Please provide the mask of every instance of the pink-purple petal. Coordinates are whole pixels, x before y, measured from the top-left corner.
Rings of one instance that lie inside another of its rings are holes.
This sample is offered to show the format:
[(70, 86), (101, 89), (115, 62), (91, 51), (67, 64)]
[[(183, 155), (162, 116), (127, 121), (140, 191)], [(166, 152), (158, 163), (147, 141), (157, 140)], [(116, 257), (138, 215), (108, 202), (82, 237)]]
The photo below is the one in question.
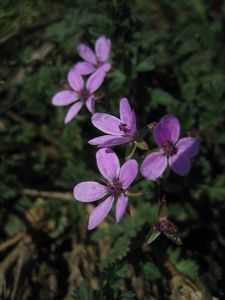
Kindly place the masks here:
[(82, 182), (76, 185), (73, 192), (74, 196), (75, 199), (82, 202), (92, 202), (100, 199), (104, 197), (107, 193), (107, 191), (106, 186), (103, 185), (97, 182), (91, 181), (85, 181), (87, 182)]
[(120, 118), (122, 122), (123, 123), (128, 124), (126, 125), (131, 126), (133, 120), (133, 116), (132, 111), (127, 98), (122, 98), (120, 101)]
[(176, 146), (178, 153), (182, 153), (184, 155), (188, 157), (192, 157), (198, 154), (199, 152), (199, 140), (195, 139), (197, 138), (189, 137), (188, 137), (180, 139), (177, 143)]
[(87, 81), (86, 87), (89, 92), (90, 93), (92, 94), (93, 93), (100, 87), (104, 80), (105, 76), (105, 72), (103, 70), (99, 69), (93, 73), (89, 78)]
[(111, 70), (111, 66), (109, 63), (105, 63), (103, 64), (97, 69), (103, 71), (105, 73), (109, 72)]
[(159, 147), (162, 148), (162, 147), (165, 143), (169, 141), (175, 144), (177, 141), (179, 137), (180, 131), (180, 125), (178, 120), (175, 116), (171, 115), (167, 115), (163, 117), (153, 130), (153, 135), (156, 142)]
[(95, 50), (98, 61), (102, 62), (106, 62), (108, 59), (110, 54), (111, 46), (111, 41), (104, 36), (100, 36), (96, 41), (95, 46)]
[(75, 66), (76, 71), (81, 75), (88, 75), (94, 72), (96, 69), (93, 65), (87, 62), (78, 62)]
[(123, 135), (123, 133), (120, 129), (119, 127), (121, 123), (121, 120), (109, 114), (101, 113), (96, 113), (92, 116), (91, 120), (93, 125), (98, 129), (107, 134), (117, 135), (119, 136)]
[(190, 159), (185, 155), (180, 154), (176, 155), (175, 155), (169, 158), (169, 165), (173, 171), (177, 174), (181, 176), (185, 176), (190, 170), (191, 168), (191, 164)]
[(76, 92), (72, 91), (68, 91), (64, 90), (66, 91), (62, 91), (55, 94), (52, 100), (52, 104), (58, 106), (66, 106), (74, 102), (79, 99), (79, 95)]
[(82, 58), (89, 63), (94, 64), (94, 65), (97, 64), (96, 56), (95, 55), (93, 51), (88, 46), (84, 44), (80, 44), (77, 48), (78, 53), (80, 56)]
[(130, 143), (130, 137), (124, 137), (108, 135), (104, 135), (90, 140), (87, 142), (91, 145), (95, 145), (99, 147), (111, 147), (128, 143), (129, 141)]
[(134, 111), (132, 111), (132, 119), (130, 127), (130, 136), (134, 136), (137, 130), (136, 125), (136, 116)]
[(153, 152), (146, 157), (143, 162), (140, 169), (141, 174), (146, 178), (150, 180), (155, 180), (162, 175), (168, 164), (167, 159), (162, 153), (158, 152)]
[(81, 76), (75, 68), (72, 68), (68, 73), (67, 79), (68, 79), (69, 84), (74, 91), (78, 92), (82, 91), (82, 90), (84, 87), (84, 82)]
[(138, 164), (136, 160), (132, 159), (131, 159), (127, 161), (122, 165), (119, 176), (119, 181), (121, 182), (123, 189), (126, 189), (132, 184), (136, 177), (138, 172)]
[(96, 207), (92, 212), (89, 218), (88, 227), (89, 230), (91, 230), (98, 226), (105, 218), (111, 210), (114, 199), (114, 197), (109, 197)]
[(78, 101), (70, 107), (65, 117), (64, 122), (66, 124), (68, 124), (71, 120), (72, 122), (73, 117), (74, 119), (75, 117), (78, 113), (80, 110), (83, 104), (81, 101)]
[(117, 156), (113, 150), (109, 148), (103, 148), (99, 150), (98, 150), (96, 154), (96, 159), (98, 168), (101, 174), (106, 178), (112, 180), (119, 177), (118, 176), (120, 171), (120, 165), (119, 160)]
[(85, 103), (88, 110), (90, 112), (93, 114), (94, 113), (95, 101), (94, 96), (90, 96), (87, 100), (86, 103)]
[(116, 222), (119, 223), (123, 217), (125, 213), (128, 202), (128, 198), (122, 193), (118, 198), (116, 205)]

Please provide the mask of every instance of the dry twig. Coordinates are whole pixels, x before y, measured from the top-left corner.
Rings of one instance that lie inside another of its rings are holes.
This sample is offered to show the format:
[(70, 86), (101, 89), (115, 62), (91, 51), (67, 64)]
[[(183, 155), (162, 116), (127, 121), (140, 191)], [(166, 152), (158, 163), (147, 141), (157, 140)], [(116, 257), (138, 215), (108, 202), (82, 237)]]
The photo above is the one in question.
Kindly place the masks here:
[(64, 192), (46, 191), (40, 191), (33, 189), (23, 189), (22, 191), (24, 195), (30, 196), (33, 197), (40, 197), (52, 199), (57, 199), (65, 201), (70, 201), (74, 199), (71, 193), (65, 192), (64, 194)]

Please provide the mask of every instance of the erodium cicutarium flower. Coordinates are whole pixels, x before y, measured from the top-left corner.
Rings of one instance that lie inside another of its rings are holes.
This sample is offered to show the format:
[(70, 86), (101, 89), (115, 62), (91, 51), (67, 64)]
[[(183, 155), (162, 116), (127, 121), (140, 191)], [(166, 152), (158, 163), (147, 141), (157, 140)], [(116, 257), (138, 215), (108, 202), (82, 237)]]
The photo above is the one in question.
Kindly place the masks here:
[(171, 115), (165, 115), (160, 121), (153, 130), (153, 136), (155, 141), (159, 148), (160, 148), (158, 152), (154, 152), (146, 156), (141, 166), (140, 170), (142, 175), (146, 178), (150, 180), (154, 180), (161, 176), (163, 172), (164, 172), (168, 165), (176, 174), (183, 176), (187, 174), (190, 170), (191, 166), (191, 158), (199, 153), (199, 142), (196, 138), (190, 137), (183, 138), (179, 139), (180, 131), (180, 125), (178, 120), (175, 116)]
[(128, 198), (126, 192), (135, 179), (137, 175), (138, 171), (138, 165), (135, 159), (131, 159), (127, 161), (120, 167), (119, 160), (114, 151), (109, 148), (103, 148), (97, 151), (96, 156), (97, 166), (101, 174), (104, 178), (105, 184), (101, 184), (97, 182), (91, 181), (82, 182), (78, 184), (74, 187), (74, 196), (78, 201), (85, 202), (93, 202), (101, 199), (103, 200), (93, 211), (90, 216), (88, 226), (89, 230), (93, 229), (100, 224), (103, 220), (108, 214), (112, 207), (114, 201), (116, 201), (116, 206), (115, 210), (116, 220), (117, 224), (121, 220), (125, 213), (128, 202)]
[(83, 105), (85, 104), (88, 110), (93, 114), (94, 110), (95, 101), (93, 93), (100, 87), (104, 80), (105, 76), (105, 72), (99, 69), (91, 75), (88, 79), (86, 83), (84, 81), (81, 75), (73, 68), (68, 73), (67, 79), (71, 90), (66, 90), (59, 92), (55, 94), (52, 100), (52, 104), (58, 106), (64, 106), (71, 105), (65, 117), (64, 122), (66, 124), (70, 122), (78, 113)]
[(99, 147), (110, 147), (122, 144), (128, 143), (134, 139), (137, 134), (136, 131), (136, 117), (134, 112), (131, 108), (127, 99), (123, 97), (120, 102), (120, 119), (116, 117), (109, 114), (103, 113), (95, 113), (92, 117), (92, 122), (94, 126), (106, 134), (106, 135), (101, 136), (88, 141), (88, 143), (92, 145), (96, 145)]
[(108, 61), (111, 49), (111, 41), (104, 36), (101, 36), (96, 40), (95, 45), (95, 53), (93, 52), (91, 48), (84, 44), (80, 44), (77, 48), (78, 53), (83, 60), (85, 61), (79, 62), (75, 66), (77, 70), (81, 75), (88, 75), (94, 72), (99, 69), (101, 69), (105, 71), (103, 72), (108, 72), (111, 68), (111, 66)]

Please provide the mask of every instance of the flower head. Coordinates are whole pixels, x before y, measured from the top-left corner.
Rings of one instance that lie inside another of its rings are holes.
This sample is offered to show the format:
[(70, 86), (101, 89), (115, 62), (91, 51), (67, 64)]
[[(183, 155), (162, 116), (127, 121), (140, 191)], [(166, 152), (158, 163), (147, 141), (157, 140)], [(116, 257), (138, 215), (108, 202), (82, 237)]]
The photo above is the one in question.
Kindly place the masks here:
[(183, 138), (179, 139), (180, 131), (180, 125), (178, 120), (175, 116), (171, 115), (165, 115), (160, 121), (153, 130), (154, 139), (160, 150), (159, 152), (154, 152), (148, 155), (144, 160), (141, 166), (141, 174), (145, 177), (150, 180), (154, 180), (163, 174), (168, 164), (172, 170), (179, 175), (183, 176), (187, 174), (190, 170), (191, 166), (191, 158), (199, 153), (199, 142), (196, 138), (190, 137)]
[(92, 117), (92, 122), (95, 127), (107, 134), (93, 139), (87, 142), (92, 145), (96, 145), (99, 147), (111, 147), (117, 145), (128, 143), (133, 140), (136, 134), (136, 117), (134, 112), (131, 108), (127, 99), (123, 97), (120, 102), (120, 119), (109, 114), (103, 113), (95, 113)]
[(67, 79), (71, 90), (66, 90), (59, 92), (54, 96), (52, 100), (52, 104), (58, 106), (66, 106), (72, 104), (67, 113), (64, 120), (65, 124), (69, 123), (78, 113), (83, 105), (84, 103), (88, 110), (92, 113), (94, 113), (94, 109), (95, 101), (93, 93), (100, 87), (105, 77), (105, 72), (98, 70), (89, 77), (86, 84), (80, 74), (73, 67), (68, 73)]
[(91, 48), (84, 44), (80, 44), (77, 49), (78, 53), (80, 56), (84, 61), (80, 62), (77, 63), (75, 67), (78, 72), (82, 75), (88, 75), (94, 72), (99, 69), (103, 70), (106, 74), (111, 68), (111, 66), (108, 62), (109, 57), (111, 49), (111, 41), (104, 36), (101, 36), (96, 40), (95, 45), (95, 52), (93, 52)]
[(96, 159), (98, 168), (101, 174), (105, 180), (105, 184), (101, 184), (97, 182), (91, 181), (82, 182), (78, 184), (74, 187), (74, 196), (78, 201), (85, 202), (92, 202), (103, 198), (103, 202), (96, 207), (91, 214), (89, 219), (88, 228), (89, 230), (93, 229), (100, 224), (103, 220), (108, 214), (113, 204), (114, 200), (116, 200), (116, 221), (118, 224), (124, 215), (128, 202), (128, 197), (126, 196), (126, 192), (136, 177), (138, 172), (138, 165), (136, 161), (132, 159), (127, 161), (120, 167), (119, 160), (115, 153), (111, 149), (107, 148), (103, 148), (98, 150), (96, 154)]

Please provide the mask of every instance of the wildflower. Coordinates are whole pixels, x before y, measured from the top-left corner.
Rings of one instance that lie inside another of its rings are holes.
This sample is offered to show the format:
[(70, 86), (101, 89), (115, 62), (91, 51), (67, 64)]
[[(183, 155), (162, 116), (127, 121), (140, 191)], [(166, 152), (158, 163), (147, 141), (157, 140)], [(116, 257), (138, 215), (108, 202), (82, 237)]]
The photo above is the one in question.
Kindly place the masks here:
[(126, 192), (136, 177), (138, 170), (138, 165), (136, 161), (132, 159), (125, 162), (121, 168), (117, 155), (109, 148), (103, 148), (98, 150), (96, 154), (97, 167), (105, 180), (105, 185), (92, 181), (81, 182), (74, 187), (74, 196), (78, 201), (85, 202), (92, 202), (103, 198), (103, 202), (96, 207), (91, 214), (89, 219), (88, 228), (89, 230), (93, 229), (100, 224), (103, 220), (108, 214), (112, 207), (114, 200), (116, 200), (116, 223), (120, 222), (125, 213), (126, 208), (128, 203), (128, 197), (126, 196)]
[(92, 117), (92, 122), (95, 127), (107, 134), (93, 139), (87, 142), (92, 145), (96, 145), (99, 147), (111, 147), (117, 145), (128, 143), (133, 140), (136, 136), (136, 117), (134, 112), (131, 108), (127, 99), (123, 97), (120, 102), (120, 119), (116, 117), (109, 114), (103, 113), (95, 113)]
[(85, 104), (88, 110), (93, 114), (94, 110), (95, 101), (93, 93), (100, 87), (104, 79), (105, 74), (102, 70), (98, 70), (90, 76), (85, 84), (83, 79), (79, 73), (73, 68), (68, 73), (68, 82), (72, 90), (66, 90), (59, 92), (54, 96), (52, 100), (52, 104), (58, 106), (65, 106), (73, 104), (69, 109), (65, 117), (64, 122), (66, 124), (70, 122), (78, 113), (83, 105)]
[(95, 45), (95, 53), (93, 52), (91, 48), (84, 44), (80, 44), (77, 49), (78, 53), (83, 60), (84, 58), (84, 62), (78, 62), (75, 67), (78, 72), (82, 75), (88, 75), (94, 72), (99, 69), (103, 70), (106, 74), (111, 68), (111, 66), (108, 62), (109, 57), (111, 49), (111, 41), (104, 36), (101, 36), (96, 40)]
[(141, 166), (141, 174), (145, 177), (150, 180), (154, 180), (160, 176), (161, 176), (167, 167), (169, 165), (172, 170), (179, 175), (183, 176), (187, 174), (190, 170), (191, 166), (191, 158), (199, 153), (199, 142), (196, 138), (190, 137), (183, 138), (179, 139), (180, 131), (180, 125), (178, 120), (175, 116), (171, 115), (165, 115), (160, 121), (153, 130), (154, 139), (156, 143), (160, 149), (159, 152), (154, 152), (148, 155), (144, 160)]

